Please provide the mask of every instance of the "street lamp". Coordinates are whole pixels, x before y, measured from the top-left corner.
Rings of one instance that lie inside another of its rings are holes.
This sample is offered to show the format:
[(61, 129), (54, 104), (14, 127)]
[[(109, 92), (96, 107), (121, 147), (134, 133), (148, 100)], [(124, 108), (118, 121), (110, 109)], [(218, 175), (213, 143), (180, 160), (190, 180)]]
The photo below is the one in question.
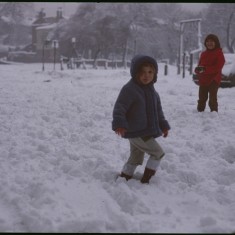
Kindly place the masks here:
[(58, 45), (58, 40), (53, 40), (52, 42), (52, 46), (54, 50), (54, 70), (55, 70), (56, 56), (56, 48), (58, 48), (59, 44)]
[(74, 37), (71, 38), (72, 48), (71, 63), (71, 69), (75, 68), (74, 67), (74, 57), (76, 56), (74, 56), (76, 53), (76, 48), (75, 50), (76, 44), (76, 38)]
[(135, 38), (134, 43), (134, 57), (136, 54), (136, 48), (137, 42)]
[(75, 48), (76, 38), (74, 36), (71, 40), (73, 47), (74, 48)]
[(51, 41), (46, 39), (43, 43), (42, 54), (42, 71), (46, 70), (45, 69), (44, 65), (45, 63), (45, 48), (49, 43)]

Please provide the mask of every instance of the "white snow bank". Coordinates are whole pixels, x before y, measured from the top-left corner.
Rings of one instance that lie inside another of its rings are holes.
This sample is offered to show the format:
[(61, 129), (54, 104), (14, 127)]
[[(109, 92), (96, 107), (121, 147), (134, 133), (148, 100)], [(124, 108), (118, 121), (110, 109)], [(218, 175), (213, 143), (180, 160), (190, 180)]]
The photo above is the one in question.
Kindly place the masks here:
[[(116, 136), (111, 128), (113, 106), (121, 87), (129, 80), (129, 70), (61, 70), (52, 71), (53, 65), (46, 64), (46, 71), (42, 73), (40, 64), (27, 64), (23, 65), (0, 65), (0, 161), (0, 232), (134, 232), (169, 233), (230, 233), (235, 231), (235, 117), (235, 88), (219, 89), (218, 97), (219, 105), (219, 113), (210, 113), (208, 108), (204, 113), (198, 113), (196, 109), (198, 89), (188, 74), (185, 79), (176, 74), (176, 68), (169, 66), (169, 76), (163, 76), (163, 65), (160, 65), (159, 79), (155, 86), (161, 97), (163, 109), (171, 127), (168, 138), (158, 138), (166, 153), (159, 170), (148, 185), (143, 185), (137, 180), (133, 179), (127, 182), (122, 178), (115, 179), (129, 155), (128, 141)], [(145, 165), (137, 167), (136, 178), (140, 178)]]

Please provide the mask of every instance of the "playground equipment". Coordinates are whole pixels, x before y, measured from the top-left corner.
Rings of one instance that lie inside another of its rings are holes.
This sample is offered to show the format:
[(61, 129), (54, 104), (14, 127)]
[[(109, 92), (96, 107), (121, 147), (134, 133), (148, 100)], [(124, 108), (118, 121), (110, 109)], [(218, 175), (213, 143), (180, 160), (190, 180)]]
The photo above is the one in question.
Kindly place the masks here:
[[(190, 20), (186, 20), (180, 21), (180, 42), (179, 49), (178, 62), (177, 69), (178, 67), (177, 73), (179, 74), (181, 73), (181, 69), (182, 67), (183, 72), (182, 74), (183, 78), (185, 77), (186, 59), (190, 58), (189, 59), (190, 61), (190, 65), (189, 70), (191, 75), (192, 74), (193, 64), (193, 57), (195, 53), (198, 53), (202, 51), (201, 34), (201, 19), (188, 19)], [(188, 24), (194, 26), (196, 25), (198, 30), (197, 36), (198, 40), (198, 48), (195, 49), (190, 52), (190, 55), (188, 55), (184, 48), (184, 41), (185, 25)]]

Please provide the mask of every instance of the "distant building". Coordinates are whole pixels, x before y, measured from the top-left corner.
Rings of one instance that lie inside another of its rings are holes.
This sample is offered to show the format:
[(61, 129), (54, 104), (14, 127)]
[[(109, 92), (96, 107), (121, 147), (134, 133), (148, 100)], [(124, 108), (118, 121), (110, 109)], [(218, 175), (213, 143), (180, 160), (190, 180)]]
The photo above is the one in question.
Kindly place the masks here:
[(8, 52), (8, 60), (22, 62), (58, 62), (60, 57), (60, 49), (58, 43), (58, 41), (54, 40), (53, 35), (51, 34), (57, 25), (61, 20), (65, 20), (62, 13), (62, 9), (58, 8), (57, 12), (55, 17), (47, 17), (43, 9), (38, 13), (37, 18), (32, 24), (32, 40), (31, 45), (29, 45), (23, 50), (14, 50)]
[[(47, 37), (49, 36), (49, 34), (57, 25), (60, 21), (65, 19), (63, 16), (62, 12), (62, 8), (58, 8), (57, 12), (55, 17), (46, 17), (46, 14), (42, 8), (38, 14), (37, 19), (33, 22), (32, 27), (32, 51), (36, 53), (37, 57), (41, 58), (41, 57), (44, 52), (45, 59), (51, 61), (54, 56), (54, 52), (53, 43), (52, 41), (47, 41), (51, 39)], [(58, 58), (59, 57), (59, 53), (57, 50), (57, 54), (56, 57)]]

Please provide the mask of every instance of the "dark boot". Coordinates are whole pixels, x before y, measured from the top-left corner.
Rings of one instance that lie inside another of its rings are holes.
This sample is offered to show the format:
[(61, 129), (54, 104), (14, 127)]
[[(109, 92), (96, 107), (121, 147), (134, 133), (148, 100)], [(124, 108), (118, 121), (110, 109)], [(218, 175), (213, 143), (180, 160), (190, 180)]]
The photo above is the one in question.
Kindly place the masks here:
[(131, 176), (130, 176), (122, 172), (121, 173), (120, 177), (124, 177), (127, 181), (131, 179), (133, 177)]
[(141, 180), (141, 183), (149, 183), (149, 181), (151, 178), (151, 177), (155, 175), (156, 171), (148, 168), (145, 168), (145, 170), (143, 176)]

